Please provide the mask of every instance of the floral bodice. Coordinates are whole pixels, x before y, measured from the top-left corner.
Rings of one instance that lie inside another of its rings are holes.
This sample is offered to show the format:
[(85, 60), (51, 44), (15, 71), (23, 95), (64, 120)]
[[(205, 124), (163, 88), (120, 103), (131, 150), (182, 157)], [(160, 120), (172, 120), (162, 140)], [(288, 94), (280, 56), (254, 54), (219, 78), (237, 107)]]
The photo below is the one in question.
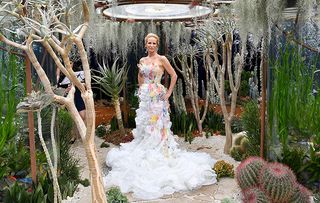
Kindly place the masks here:
[(143, 77), (144, 79), (144, 83), (146, 84), (150, 84), (154, 83), (159, 84), (161, 83), (161, 79), (163, 74), (163, 70), (158, 66), (160, 65), (154, 64), (148, 65), (144, 64), (140, 64), (138, 65), (140, 73)]

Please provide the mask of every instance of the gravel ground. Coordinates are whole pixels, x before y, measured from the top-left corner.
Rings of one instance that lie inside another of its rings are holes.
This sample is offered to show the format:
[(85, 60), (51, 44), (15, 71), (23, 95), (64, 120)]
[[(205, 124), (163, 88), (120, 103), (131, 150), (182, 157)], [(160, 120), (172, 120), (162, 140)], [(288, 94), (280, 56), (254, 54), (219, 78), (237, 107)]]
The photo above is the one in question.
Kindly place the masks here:
[[(165, 196), (160, 199), (149, 201), (143, 201), (133, 198), (131, 194), (126, 194), (130, 202), (148, 202), (157, 203), (155, 202), (164, 203), (198, 203), (213, 202), (218, 203), (225, 198), (230, 198), (234, 200), (234, 202), (241, 202), (240, 190), (234, 178), (222, 178), (216, 184), (208, 186), (204, 186), (197, 190), (184, 193), (175, 193), (172, 195)], [(223, 160), (234, 165), (236, 169), (240, 162), (236, 161), (228, 155), (223, 153), (223, 149), (225, 141), (225, 136), (213, 136), (209, 138), (201, 137), (196, 137), (191, 144), (184, 142), (183, 138), (176, 137), (177, 142), (179, 143), (181, 148), (184, 148), (190, 151), (199, 151), (209, 153), (215, 160)], [(87, 203), (91, 202), (91, 187), (84, 187), (80, 184), (74, 196), (63, 201), (63, 203)], [(76, 141), (72, 146), (72, 150), (76, 156), (80, 159), (80, 168), (82, 169), (81, 174), (82, 178), (89, 178), (89, 171), (84, 150), (80, 141)], [(108, 172), (105, 162), (105, 157), (110, 148), (114, 147), (112, 144), (109, 148), (100, 148), (100, 144), (104, 141), (96, 136), (95, 140), (97, 148), (97, 155), (104, 175)]]

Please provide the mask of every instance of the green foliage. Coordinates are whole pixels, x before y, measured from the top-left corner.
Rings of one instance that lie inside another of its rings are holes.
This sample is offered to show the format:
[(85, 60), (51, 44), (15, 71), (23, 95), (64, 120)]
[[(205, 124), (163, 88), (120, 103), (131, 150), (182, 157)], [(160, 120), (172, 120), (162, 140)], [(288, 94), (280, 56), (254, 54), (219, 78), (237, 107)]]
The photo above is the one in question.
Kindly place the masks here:
[(314, 198), (313, 198), (315, 203), (320, 203), (320, 192), (319, 192), (315, 194), (314, 193)]
[(249, 91), (250, 87), (249, 88), (248, 80), (243, 80), (242, 78), (240, 85), (239, 92), (239, 96), (240, 96), (244, 97), (249, 95)]
[(58, 123), (59, 129), (58, 127), (58, 132), (60, 139), (59, 145), (60, 151), (60, 177), (64, 177), (62, 178), (67, 180), (65, 182), (73, 181), (77, 181), (80, 179), (79, 164), (79, 160), (74, 158), (76, 157), (71, 153), (70, 148), (71, 135), (71, 131), (73, 127), (73, 121), (71, 117), (68, 112), (64, 110), (60, 110), (58, 113)]
[(236, 172), (236, 176), (238, 184), (242, 190), (245, 190), (249, 188), (258, 186), (259, 183), (258, 182), (260, 173), (265, 164), (264, 160), (259, 157), (250, 157), (245, 160), (241, 162), (241, 163), (237, 168)]
[(243, 154), (241, 150), (241, 147), (239, 146), (233, 146), (230, 151), (230, 156), (236, 160), (237, 161), (242, 161), (243, 159)]
[(248, 203), (270, 203), (269, 199), (268, 198), (262, 190), (257, 187), (254, 187), (244, 191), (243, 194), (243, 202)]
[(253, 101), (249, 101), (251, 102), (246, 103), (244, 107), (244, 112), (242, 113), (241, 120), (243, 127), (243, 128), (246, 132), (246, 136), (249, 142), (248, 145), (246, 153), (251, 156), (258, 156), (260, 152), (260, 133), (261, 129), (260, 122), (260, 112), (257, 103)]
[(283, 150), (282, 159), (278, 160), (282, 163), (285, 164), (291, 168), (297, 176), (298, 178), (301, 177), (301, 178), (303, 177), (299, 175), (300, 173), (301, 168), (304, 164), (304, 160), (306, 155), (306, 151), (302, 148), (298, 147), (292, 147), (288, 148), (284, 148)]
[(13, 174), (20, 171), (28, 171), (30, 167), (30, 152), (24, 145), (24, 140), (22, 139), (17, 140), (11, 139), (4, 147), (3, 151), (0, 153), (1, 155), (0, 161), (1, 165), (6, 168), (8, 172), (13, 173)]
[(111, 132), (115, 131), (119, 129), (118, 126), (117, 119), (115, 115), (114, 118), (113, 116), (110, 122), (110, 125), (111, 127), (110, 126)]
[(95, 133), (96, 135), (97, 136), (101, 138), (105, 136), (107, 133), (106, 126), (104, 125), (99, 125), (96, 129)]
[(80, 180), (80, 185), (81, 183), (84, 187), (88, 187), (90, 185), (90, 181), (87, 179), (83, 179), (85, 180)]
[(289, 135), (299, 136), (302, 138), (309, 138), (313, 135), (320, 136), (320, 121), (319, 117), (320, 113), (320, 96), (315, 96), (311, 94), (313, 87), (313, 82), (315, 66), (316, 65), (310, 66), (305, 65), (304, 60), (297, 48), (286, 47), (284, 51), (280, 54), (280, 58), (274, 63), (273, 67), (274, 77), (272, 81), (272, 92), (269, 107), (269, 114), (270, 132), (273, 132), (280, 140), (283, 147), (287, 147)]
[(243, 130), (242, 123), (241, 119), (237, 118), (238, 117), (233, 117), (232, 121), (231, 122), (231, 129), (233, 133), (235, 133), (242, 132)]
[(204, 128), (207, 128), (213, 131), (222, 131), (220, 130), (224, 129), (223, 118), (223, 116), (214, 112), (212, 109), (209, 109), (204, 120), (203, 124)]
[(97, 74), (93, 76), (93, 80), (99, 85), (100, 85), (99, 89), (104, 93), (112, 98), (113, 102), (114, 101), (118, 100), (120, 93), (125, 85), (127, 78), (128, 68), (125, 67), (126, 63), (121, 67), (118, 67), (118, 66), (117, 62), (119, 58), (117, 58), (114, 62), (111, 68), (110, 68), (104, 64), (106, 63), (103, 62), (103, 66), (99, 65), (100, 69), (101, 70), (94, 70)]
[(217, 161), (214, 166), (214, 171), (215, 171), (217, 175), (217, 179), (224, 177), (232, 177), (233, 179), (234, 175), (234, 168), (233, 170), (234, 166), (233, 165), (226, 162), (222, 160), (218, 161)]
[(193, 132), (192, 128), (193, 130), (193, 123), (190, 123), (188, 130), (186, 134), (184, 134), (185, 138), (185, 142), (189, 142), (189, 144), (191, 144), (194, 138), (192, 132)]
[(107, 143), (105, 142), (104, 142), (102, 144), (101, 142), (100, 148), (107, 148), (111, 146)]
[(2, 150), (6, 143), (6, 141), (11, 139), (15, 134), (17, 129), (15, 123), (16, 107), (18, 100), (16, 99), (17, 93), (18, 82), (17, 58), (13, 55), (9, 55), (9, 59), (7, 65), (5, 60), (2, 61), (0, 71), (0, 112), (3, 114), (0, 118), (0, 153)]
[(235, 203), (235, 201), (229, 198), (225, 198), (221, 200), (221, 203)]
[(15, 183), (12, 187), (6, 190), (4, 198), (4, 203), (14, 203), (12, 202), (19, 203), (25, 203), (26, 201), (26, 200), (30, 199), (30, 194), (27, 192), (25, 187), (21, 186), (17, 183)]
[[(72, 197), (80, 181), (80, 173), (79, 160), (75, 158), (73, 154), (70, 150), (70, 144), (72, 137), (71, 132), (72, 134), (72, 129), (74, 124), (72, 119), (68, 112), (64, 110), (60, 110), (58, 113), (58, 132), (60, 139), (59, 145), (60, 151), (60, 176), (58, 177), (62, 198), (64, 199), (68, 196)], [(48, 180), (50, 185), (52, 188), (52, 180)]]
[(242, 135), (237, 137), (236, 137), (234, 141), (235, 146), (236, 145), (240, 145), (241, 141), (245, 136), (246, 135)]
[(121, 193), (120, 189), (116, 187), (114, 187), (110, 188), (107, 192), (107, 199), (108, 203), (128, 203), (128, 200), (126, 196)]
[(26, 191), (29, 189), (22, 185), (21, 185), (16, 182), (13, 186), (7, 189), (4, 198), (4, 203), (29, 203), (27, 202), (34, 203), (44, 203), (48, 202), (48, 197), (46, 193), (44, 191), (41, 184), (39, 184), (34, 188), (30, 191), (32, 192)]
[(290, 168), (280, 163), (268, 163), (266, 167), (263, 168), (260, 175), (260, 185), (261, 187), (264, 191), (267, 196), (274, 202), (284, 202), (288, 200), (291, 196), (293, 193), (293, 188), (296, 182), (296, 178), (292, 171), (291, 172)]
[(307, 156), (307, 161), (305, 161), (299, 172), (302, 172), (307, 174), (308, 175), (307, 182), (308, 184), (317, 183), (319, 184), (320, 176), (320, 152), (317, 152), (315, 149), (313, 144), (311, 144), (310, 147), (309, 153)]
[[(188, 113), (183, 112), (179, 113), (170, 114), (171, 118), (172, 126), (173, 133), (179, 135), (186, 135), (188, 131), (192, 131), (196, 129), (197, 124), (193, 113)], [(189, 130), (190, 126), (192, 126), (191, 129), (192, 130)]]

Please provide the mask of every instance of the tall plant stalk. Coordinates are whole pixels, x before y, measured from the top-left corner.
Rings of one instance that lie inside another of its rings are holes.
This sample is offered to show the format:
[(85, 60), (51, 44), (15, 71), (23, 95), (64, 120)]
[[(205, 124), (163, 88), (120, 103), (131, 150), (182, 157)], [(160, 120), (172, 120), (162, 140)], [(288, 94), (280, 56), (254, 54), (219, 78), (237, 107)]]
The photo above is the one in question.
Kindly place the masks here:
[(309, 138), (312, 136), (320, 136), (320, 122), (319, 118), (320, 112), (320, 96), (312, 94), (315, 65), (310, 67), (305, 64), (300, 52), (298, 52), (296, 48), (287, 46), (280, 56), (274, 64), (274, 76), (272, 82), (272, 92), (269, 104), (269, 116), (270, 130), (275, 136), (279, 138), (283, 148), (288, 147), (290, 135), (302, 138)]

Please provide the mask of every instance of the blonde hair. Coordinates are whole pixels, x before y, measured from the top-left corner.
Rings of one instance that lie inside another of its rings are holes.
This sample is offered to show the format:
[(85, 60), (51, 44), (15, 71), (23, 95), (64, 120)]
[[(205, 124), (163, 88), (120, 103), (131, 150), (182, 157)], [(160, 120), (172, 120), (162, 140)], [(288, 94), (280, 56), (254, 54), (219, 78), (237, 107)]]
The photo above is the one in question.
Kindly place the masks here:
[(160, 40), (158, 35), (157, 35), (153, 33), (148, 33), (145, 38), (145, 44), (147, 44), (147, 40), (152, 37), (153, 37), (157, 40), (157, 44), (159, 47), (159, 40)]

